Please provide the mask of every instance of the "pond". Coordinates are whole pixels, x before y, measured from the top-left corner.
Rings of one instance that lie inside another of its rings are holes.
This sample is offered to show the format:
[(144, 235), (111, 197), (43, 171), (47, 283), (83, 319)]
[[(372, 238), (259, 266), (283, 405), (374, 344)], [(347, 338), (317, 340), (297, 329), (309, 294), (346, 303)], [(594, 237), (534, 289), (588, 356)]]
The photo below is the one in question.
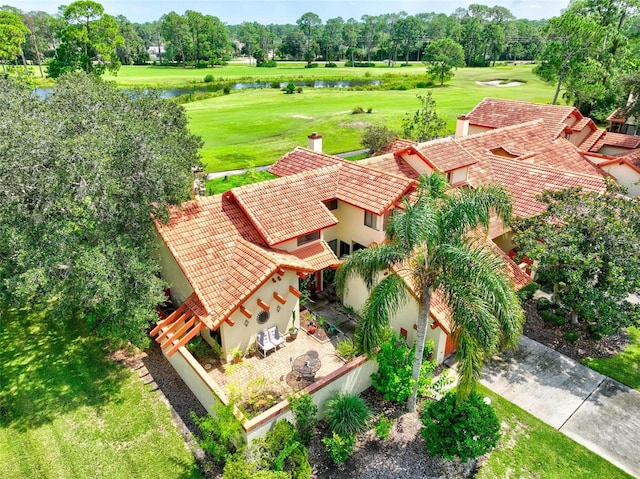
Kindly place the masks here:
[[(323, 80), (304, 81), (292, 82), (296, 87), (300, 86), (310, 88), (345, 88), (370, 85), (376, 86), (381, 84), (381, 80), (339, 80), (335, 81)], [(172, 98), (192, 93), (214, 91), (222, 89), (227, 83), (221, 83), (217, 84), (213, 84), (209, 87), (203, 86), (160, 89), (162, 98)], [(227, 85), (233, 90), (273, 88), (272, 82), (234, 82)], [(34, 90), (37, 95), (44, 99), (52, 90), (52, 88), (41, 87)], [(289, 82), (278, 82), (279, 88), (284, 88)]]

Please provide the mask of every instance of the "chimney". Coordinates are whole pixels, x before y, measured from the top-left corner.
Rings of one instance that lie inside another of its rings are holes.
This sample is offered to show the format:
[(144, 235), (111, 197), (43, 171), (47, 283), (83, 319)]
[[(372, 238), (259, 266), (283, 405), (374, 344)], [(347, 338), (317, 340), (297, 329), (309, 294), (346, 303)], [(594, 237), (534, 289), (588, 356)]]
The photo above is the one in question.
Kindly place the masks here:
[(321, 153), (322, 151), (322, 136), (314, 132), (309, 136), (308, 137), (308, 149), (317, 152)]
[(463, 115), (457, 118), (455, 137), (467, 136), (468, 135), (469, 125), (470, 121), (468, 117), (464, 115)]

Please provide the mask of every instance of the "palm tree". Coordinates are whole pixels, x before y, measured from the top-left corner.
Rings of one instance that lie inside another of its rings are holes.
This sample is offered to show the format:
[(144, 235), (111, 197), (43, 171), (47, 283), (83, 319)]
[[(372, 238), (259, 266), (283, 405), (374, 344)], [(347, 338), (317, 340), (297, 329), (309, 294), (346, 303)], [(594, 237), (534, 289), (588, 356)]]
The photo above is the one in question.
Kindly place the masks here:
[[(394, 211), (387, 224), (387, 241), (359, 251), (345, 259), (336, 276), (338, 290), (343, 292), (351, 278), (361, 277), (371, 292), (363, 307), (363, 318), (358, 330), (358, 340), (363, 350), (371, 356), (382, 340), (389, 325), (389, 320), (411, 296), (407, 287), (407, 281), (413, 289), (418, 302), (417, 334), (412, 375), (414, 380), (413, 391), (407, 402), (407, 409), (415, 412), (419, 377), (423, 354), (432, 295), (436, 289), (451, 310), (454, 324), (452, 334), (457, 340), (457, 354), (459, 381), (457, 392), (459, 402), (468, 397), (480, 375), (485, 358), (506, 346), (515, 346), (524, 320), (522, 309), (506, 274), (503, 261), (477, 234), (478, 227), (488, 228), (491, 214), (506, 222), (511, 214), (511, 202), (503, 188), (489, 185), (473, 189), (451, 189), (442, 173), (422, 176), (413, 199), (404, 198), (402, 208)], [(378, 282), (384, 271), (389, 273)]]

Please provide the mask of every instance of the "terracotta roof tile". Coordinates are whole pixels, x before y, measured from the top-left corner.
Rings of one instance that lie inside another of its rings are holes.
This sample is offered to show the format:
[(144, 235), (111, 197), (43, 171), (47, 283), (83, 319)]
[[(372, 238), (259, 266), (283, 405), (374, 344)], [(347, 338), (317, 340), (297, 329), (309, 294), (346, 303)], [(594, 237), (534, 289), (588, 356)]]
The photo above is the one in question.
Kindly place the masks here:
[(603, 147), (608, 146), (629, 149), (635, 149), (640, 147), (640, 136), (627, 135), (619, 133), (605, 132), (592, 147), (590, 151), (599, 152)]
[(382, 150), (375, 152), (374, 156), (379, 156), (398, 151), (404, 149), (408, 147), (417, 145), (417, 142), (405, 139), (399, 138), (394, 138), (392, 142), (386, 145)]
[(464, 146), (458, 139), (460, 138), (448, 137), (446, 138), (438, 139), (419, 144), (416, 149), (442, 172), (447, 172), (472, 165), (478, 161)]
[(310, 244), (302, 248), (293, 251), (292, 254), (303, 260), (310, 265), (316, 270), (320, 270), (330, 267), (336, 267), (339, 265), (340, 261), (326, 243), (326, 242), (322, 240)]
[(469, 184), (473, 186), (490, 183), (497, 183), (503, 185), (511, 195), (513, 206), (513, 212), (515, 216), (526, 217), (538, 214), (544, 210), (545, 206), (534, 198), (544, 190), (559, 190), (571, 187), (582, 187), (588, 191), (596, 191), (601, 192), (605, 189), (603, 176), (589, 175), (577, 172), (565, 171), (549, 167), (543, 167), (496, 157), (489, 157), (473, 166), (469, 172)]
[(357, 163), (362, 166), (394, 175), (414, 179), (418, 179), (419, 173), (408, 164), (401, 156), (397, 156), (392, 153), (381, 155), (359, 160)]
[(181, 209), (173, 208), (168, 225), (157, 224), (158, 231), (191, 285), (199, 301), (189, 306), (210, 328), (215, 329), (261, 284), (265, 281), (280, 267), (309, 272), (315, 270), (309, 263), (289, 253), (268, 248), (254, 226), (235, 203), (221, 194), (185, 203)]
[(471, 124), (489, 128), (499, 128), (537, 119), (543, 119), (548, 127), (554, 134), (559, 122), (570, 126), (573, 122), (569, 117), (577, 114), (579, 119), (583, 117), (575, 107), (532, 103), (521, 101), (485, 98), (466, 116)]
[(302, 147), (296, 147), (294, 150), (286, 154), (270, 167), (268, 171), (277, 176), (282, 177), (300, 173), (306, 171), (314, 170), (328, 166), (332, 166), (338, 164), (341, 160), (340, 158), (317, 152), (312, 151)]

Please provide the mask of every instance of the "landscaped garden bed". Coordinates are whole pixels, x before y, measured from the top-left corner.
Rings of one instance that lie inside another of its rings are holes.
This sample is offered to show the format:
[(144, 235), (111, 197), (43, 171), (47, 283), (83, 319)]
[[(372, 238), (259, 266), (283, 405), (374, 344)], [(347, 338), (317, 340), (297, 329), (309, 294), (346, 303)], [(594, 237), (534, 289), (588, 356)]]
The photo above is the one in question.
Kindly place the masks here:
[(317, 316), (308, 310), (300, 311), (300, 327), (309, 335), (322, 344), (329, 342), (333, 338), (340, 335), (344, 336), (343, 332), (339, 330), (336, 326), (329, 322), (321, 316)]

